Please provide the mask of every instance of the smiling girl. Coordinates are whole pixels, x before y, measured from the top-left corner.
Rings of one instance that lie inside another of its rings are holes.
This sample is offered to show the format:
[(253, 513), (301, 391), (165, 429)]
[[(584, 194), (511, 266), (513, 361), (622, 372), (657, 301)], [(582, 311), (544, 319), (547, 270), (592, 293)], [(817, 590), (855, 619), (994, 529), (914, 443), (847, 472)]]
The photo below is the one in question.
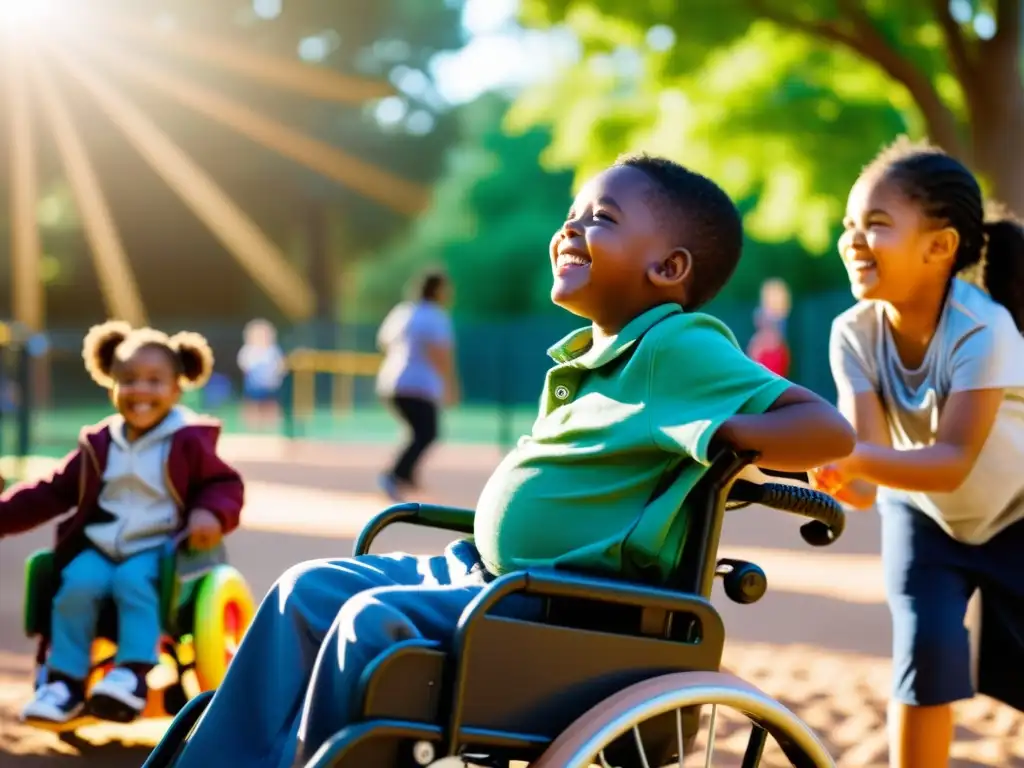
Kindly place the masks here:
[[(953, 732), (952, 702), (974, 696), (970, 642), (964, 619), (971, 594), (980, 589), (987, 623), (1010, 629), (1005, 636), (1024, 637), (1024, 344), (1020, 330), (1024, 316), (1024, 234), (1019, 223), (1004, 216), (985, 220), (980, 184), (961, 163), (937, 149), (900, 140), (869, 165), (850, 192), (840, 250), (858, 304), (833, 322), (830, 355), (841, 410), (857, 429), (858, 445), (851, 457), (812, 473), (813, 483), (856, 507), (878, 506), (882, 520), (882, 556), (893, 629), (892, 765), (898, 768), (934, 768), (947, 765)], [(1005, 647), (988, 659), (1008, 673), (1018, 668), (1024, 648)], [(982, 674), (980, 690), (1020, 706), (1023, 691), (993, 690), (991, 677)], [(980, 276), (983, 289), (964, 278)]]
[[(127, 721), (141, 713), (147, 698), (146, 674), (156, 662), (161, 629), (157, 583), (162, 547), (180, 531), (186, 531), (192, 548), (209, 549), (238, 524), (243, 498), (242, 478), (215, 453), (220, 424), (200, 417), (177, 404), (183, 389), (199, 387), (211, 376), (213, 357), (205, 338), (191, 332), (170, 337), (152, 329), (133, 329), (125, 323), (111, 322), (92, 328), (84, 340), (83, 355), (87, 371), (97, 383), (109, 390), (117, 415), (82, 430), (79, 445), (47, 479), (15, 487), (0, 497), (0, 536), (26, 531), (75, 509), (58, 527), (55, 557), (62, 574), (53, 605), (51, 635), (45, 674), (33, 700), (22, 711), (23, 720), (65, 724), (85, 711), (104, 719)], [(93, 688), (87, 705), (84, 688), (100, 605), (111, 596), (119, 613), (115, 668)]]

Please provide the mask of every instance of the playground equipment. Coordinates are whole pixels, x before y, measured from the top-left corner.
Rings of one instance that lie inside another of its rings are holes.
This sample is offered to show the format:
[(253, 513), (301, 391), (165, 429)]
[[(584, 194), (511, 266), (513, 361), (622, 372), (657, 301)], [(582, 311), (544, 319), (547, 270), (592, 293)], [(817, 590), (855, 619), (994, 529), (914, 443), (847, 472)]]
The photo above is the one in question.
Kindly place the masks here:
[(285, 434), (289, 437), (298, 437), (301, 431), (301, 422), (314, 416), (317, 404), (317, 376), (329, 376), (331, 384), (331, 409), (336, 414), (342, 414), (351, 410), (354, 402), (355, 379), (362, 377), (372, 378), (377, 374), (383, 357), (379, 354), (339, 350), (332, 351), (301, 348), (293, 351), (285, 358), (289, 373), (285, 388), (283, 407)]

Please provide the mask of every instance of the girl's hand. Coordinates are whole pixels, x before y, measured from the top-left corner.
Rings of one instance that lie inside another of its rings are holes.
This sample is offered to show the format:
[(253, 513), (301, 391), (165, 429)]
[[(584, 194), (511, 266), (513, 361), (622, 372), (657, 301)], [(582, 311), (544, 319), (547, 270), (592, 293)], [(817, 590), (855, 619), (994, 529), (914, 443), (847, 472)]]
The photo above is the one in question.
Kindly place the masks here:
[(811, 487), (815, 490), (823, 492), (835, 497), (841, 490), (843, 485), (841, 473), (836, 469), (834, 464), (824, 466), (809, 470), (808, 475)]
[(194, 550), (205, 550), (215, 548), (220, 542), (223, 534), (220, 520), (211, 512), (206, 509), (198, 508), (191, 511), (188, 523), (189, 545)]
[(874, 502), (874, 486), (865, 483), (854, 474), (850, 472), (851, 463), (845, 460), (812, 470), (808, 472), (811, 488), (826, 493), (842, 503), (859, 509), (870, 507)]

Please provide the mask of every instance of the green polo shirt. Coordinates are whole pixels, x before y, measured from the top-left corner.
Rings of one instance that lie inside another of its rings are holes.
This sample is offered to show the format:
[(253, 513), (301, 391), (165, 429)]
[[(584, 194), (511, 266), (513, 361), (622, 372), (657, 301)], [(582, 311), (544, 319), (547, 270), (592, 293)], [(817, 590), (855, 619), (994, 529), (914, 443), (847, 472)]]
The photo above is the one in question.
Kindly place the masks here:
[[(746, 357), (727, 326), (707, 314), (685, 313), (677, 304), (654, 307), (631, 321), (616, 337), (595, 344), (590, 327), (573, 332), (548, 352), (557, 364), (547, 374), (538, 417), (531, 431), (499, 465), (483, 490), (477, 506), (474, 539), (485, 564), (496, 574), (529, 567), (572, 567), (630, 577), (656, 568), (663, 577), (675, 566), (685, 538), (688, 517), (684, 502), (707, 467), (709, 442), (721, 424), (736, 413), (763, 413), (790, 384)], [(661, 475), (681, 461), (683, 466), (678, 478), (666, 492), (651, 500)]]

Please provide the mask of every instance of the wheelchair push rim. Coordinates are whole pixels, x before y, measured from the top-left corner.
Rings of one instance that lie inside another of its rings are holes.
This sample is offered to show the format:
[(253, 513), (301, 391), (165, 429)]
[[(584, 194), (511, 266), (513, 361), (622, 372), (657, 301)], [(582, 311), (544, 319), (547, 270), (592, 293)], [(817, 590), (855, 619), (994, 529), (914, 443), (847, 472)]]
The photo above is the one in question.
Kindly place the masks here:
[(251, 592), (241, 574), (231, 566), (219, 566), (204, 578), (198, 589), (195, 604), (193, 639), (195, 659), (195, 672), (201, 691), (212, 690), (219, 686), (228, 668), (254, 615), (255, 607)]
[[(753, 686), (730, 674), (719, 672), (685, 672), (669, 674), (643, 681), (623, 690), (595, 706), (566, 729), (530, 768), (619, 768), (606, 760), (604, 752), (611, 745), (632, 742), (630, 768), (661, 768), (665, 763), (648, 757), (639, 726), (657, 717), (676, 714), (676, 749), (682, 750), (688, 767), (694, 754), (700, 756), (699, 765), (714, 765), (716, 716), (720, 707), (739, 714), (751, 724), (751, 732), (742, 764), (743, 768), (755, 768), (761, 764), (761, 755), (769, 736), (775, 741), (795, 768), (835, 768), (835, 764), (818, 738), (794, 713)], [(697, 707), (710, 708), (709, 742), (695, 750), (691, 741), (684, 741), (682, 711)]]

